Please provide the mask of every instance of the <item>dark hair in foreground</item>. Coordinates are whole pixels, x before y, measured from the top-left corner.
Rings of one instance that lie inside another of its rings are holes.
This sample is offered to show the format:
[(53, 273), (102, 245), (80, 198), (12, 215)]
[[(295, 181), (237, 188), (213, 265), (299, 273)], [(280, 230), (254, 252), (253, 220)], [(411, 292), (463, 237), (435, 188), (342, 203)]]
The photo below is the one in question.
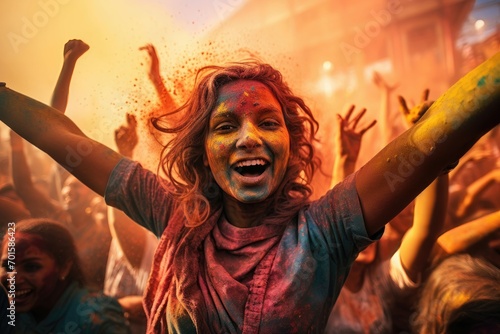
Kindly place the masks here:
[(57, 265), (61, 268), (69, 262), (72, 262), (71, 268), (66, 279), (69, 282), (78, 282), (80, 286), (84, 286), (85, 282), (83, 273), (81, 269), (80, 262), (73, 238), (65, 226), (55, 221), (49, 219), (41, 218), (39, 219), (30, 219), (22, 220), (16, 223), (16, 233), (23, 233), (32, 235), (41, 239), (44, 249), (48, 254), (54, 258)]
[(418, 312), (413, 325), (416, 333), (434, 334), (441, 333), (483, 333), (489, 333), (488, 330), (492, 328), (498, 328), (499, 320), (498, 307), (500, 303), (500, 270), (487, 261), (480, 258), (475, 258), (467, 254), (458, 254), (450, 257), (441, 262), (431, 273), (422, 290), (422, 294), (418, 306)]
[(161, 167), (171, 181), (173, 188), (172, 193), (179, 199), (188, 220), (187, 226), (199, 225), (206, 221), (211, 211), (221, 207), (221, 190), (214, 180), (210, 168), (204, 165), (205, 149), (204, 143), (208, 133), (210, 116), (216, 104), (220, 88), (226, 84), (242, 79), (259, 81), (269, 88), (281, 105), (286, 125), (290, 138), (290, 157), (284, 179), (277, 190), (268, 206), (269, 223), (284, 223), (296, 214), (301, 207), (307, 203), (312, 192), (310, 183), (314, 173), (320, 164), (319, 160), (314, 154), (313, 142), (318, 128), (318, 124), (309, 108), (302, 99), (294, 95), (284, 81), (280, 72), (267, 64), (254, 60), (245, 62), (233, 63), (226, 66), (207, 66), (198, 71), (194, 89), (187, 102), (174, 112), (182, 112), (182, 121), (174, 127), (169, 127), (166, 121), (168, 114), (152, 120), (153, 125), (160, 131), (177, 134), (163, 149), (161, 157)]
[(473, 334), (500, 333), (500, 300), (481, 299), (465, 303), (454, 311), (450, 316), (449, 322), (446, 328), (446, 334)]

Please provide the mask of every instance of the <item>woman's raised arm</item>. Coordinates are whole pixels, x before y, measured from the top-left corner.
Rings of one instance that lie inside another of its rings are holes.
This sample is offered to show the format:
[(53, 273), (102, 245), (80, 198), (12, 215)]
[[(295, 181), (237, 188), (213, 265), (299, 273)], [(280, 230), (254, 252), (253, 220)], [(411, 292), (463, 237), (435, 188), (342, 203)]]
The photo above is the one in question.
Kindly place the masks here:
[(65, 115), (46, 105), (12, 90), (0, 82), (0, 119), (21, 136), (46, 153), (98, 194), (103, 195), (111, 172), (122, 156), (109, 148), (89, 138)]
[(480, 137), (500, 123), (500, 52), (464, 76), (433, 104), (419, 122), (390, 143), (361, 169), (357, 175), (356, 182), (368, 233), (372, 235), (381, 228), (398, 213), (445, 169), (449, 165), (459, 159)]

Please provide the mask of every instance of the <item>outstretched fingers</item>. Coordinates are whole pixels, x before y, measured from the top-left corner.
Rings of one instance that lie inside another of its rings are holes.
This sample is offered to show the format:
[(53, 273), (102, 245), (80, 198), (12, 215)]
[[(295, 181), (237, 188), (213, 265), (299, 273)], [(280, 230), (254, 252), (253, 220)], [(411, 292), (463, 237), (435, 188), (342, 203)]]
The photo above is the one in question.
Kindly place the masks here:
[(429, 91), (430, 93), (429, 89), (425, 89), (422, 95), (422, 97), (421, 102), (425, 102), (428, 101), (429, 95)]
[(355, 109), (355, 105), (351, 105), (347, 112), (346, 116), (345, 117), (345, 122), (349, 123), (350, 122), (349, 120), (351, 116)]
[(149, 43), (144, 46), (140, 47), (139, 50), (143, 50), (147, 51), (149, 56), (152, 58), (157, 58), (157, 55), (155, 47), (150, 43)]
[(359, 131), (360, 136), (364, 135), (364, 133), (374, 126), (377, 122), (377, 120), (373, 120), (371, 123), (364, 128)]
[(360, 120), (366, 112), (367, 109), (365, 108), (363, 108), (356, 116), (352, 122), (353, 122), (352, 128), (355, 129)]
[(410, 113), (410, 111), (407, 105), (406, 101), (402, 96), (398, 96), (398, 99), (401, 112), (406, 116)]
[(137, 126), (137, 121), (135, 115), (128, 113), (127, 112), (126, 117), (127, 123), (130, 128), (135, 129)]

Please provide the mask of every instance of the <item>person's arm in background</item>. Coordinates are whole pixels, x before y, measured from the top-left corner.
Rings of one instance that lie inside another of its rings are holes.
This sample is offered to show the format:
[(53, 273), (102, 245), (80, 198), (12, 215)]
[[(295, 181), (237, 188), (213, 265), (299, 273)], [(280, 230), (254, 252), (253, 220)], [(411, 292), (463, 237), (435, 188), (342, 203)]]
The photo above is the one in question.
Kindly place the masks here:
[[(399, 253), (402, 265), (408, 277), (414, 282), (418, 282), (422, 276), (422, 273), (428, 268), (433, 247), (442, 230), (446, 218), (449, 182), (447, 172), (438, 177), (416, 197), (415, 202), (413, 224), (404, 235), (399, 249)], [(408, 125), (413, 126), (422, 116), (433, 103), (428, 100), (429, 90), (425, 90), (423, 95), (421, 104), (409, 110), (404, 98), (399, 97), (402, 111)]]
[(63, 65), (59, 75), (58, 80), (54, 89), (50, 105), (57, 110), (63, 113), (66, 111), (68, 100), (70, 84), (74, 70), (77, 61), (85, 52), (89, 50), (89, 45), (80, 40), (74, 39), (68, 41), (65, 45), (63, 54), (64, 58)]
[(471, 207), (474, 205), (475, 201), (479, 199), (482, 193), (483, 193), (491, 186), (496, 183), (500, 183), (500, 168), (496, 167), (498, 168), (492, 170), (482, 177), (477, 180), (473, 183), (468, 186), (465, 190), (465, 195), (463, 199), (459, 204), (456, 210), (456, 218), (460, 219), (464, 218), (469, 212)]
[(381, 102), (378, 119), (379, 121), (380, 132), (383, 137), (383, 145), (385, 145), (391, 141), (395, 135), (393, 130), (394, 126), (391, 124), (393, 120), (390, 119), (392, 115), (391, 110), (391, 106), (390, 102), (391, 98), (391, 95), (397, 87), (397, 84), (390, 86), (385, 80), (381, 75), (381, 74), (375, 71), (373, 74), (373, 81), (377, 87), (381, 90), (382, 94), (381, 98)]
[(33, 217), (50, 217), (62, 210), (62, 207), (49, 198), (48, 194), (45, 194), (36, 187), (32, 179), (31, 169), (29, 167), (25, 152), (23, 139), (11, 129), (10, 133), (11, 153), (11, 160), (12, 166), (11, 170), (13, 183), (16, 191)]
[(352, 120), (351, 119), (355, 107), (351, 106), (347, 112), (345, 118), (338, 114), (337, 115), (337, 130), (335, 136), (335, 152), (336, 154), (332, 176), (331, 187), (332, 187), (354, 172), (361, 145), (362, 136), (377, 123), (375, 119), (368, 125), (359, 130), (356, 130), (358, 123), (366, 112), (366, 109), (363, 109), (356, 114)]
[[(89, 50), (89, 46), (81, 40), (73, 39), (65, 43), (63, 50), (63, 64), (56, 83), (52, 96), (50, 105), (57, 110), (63, 113), (65, 113), (67, 107), (70, 85), (77, 60), (87, 51)], [(68, 174), (60, 165), (53, 164), (51, 175), (51, 187), (50, 192), (51, 196), (62, 202), (62, 196), (60, 192), (62, 188), (64, 181)]]
[[(115, 208), (109, 208), (109, 224), (112, 235), (117, 241), (131, 267), (136, 270), (141, 267), (142, 260), (144, 255), (145, 244), (147, 239), (146, 234), (148, 231), (135, 222), (122, 211)], [(135, 117), (131, 114), (127, 114), (127, 124), (119, 127), (115, 132), (115, 142), (119, 153), (128, 158), (132, 158), (134, 149), (138, 143), (137, 128), (137, 122)]]
[(403, 237), (400, 249), (401, 262), (408, 276), (413, 282), (417, 282), (424, 271), (428, 268), (433, 248), (442, 230), (445, 221), (448, 195), (448, 175), (446, 174), (440, 176), (418, 195), (415, 201), (414, 216), (413, 224)]
[(91, 139), (84, 134), (73, 121), (60, 112), (44, 104), (10, 89), (0, 83), (0, 120), (28, 141), (46, 153), (98, 194), (103, 197), (107, 183), (112, 171), (121, 159), (123, 157), (106, 146)]
[(151, 44), (147, 44), (147, 45), (140, 47), (139, 50), (146, 50), (150, 59), (150, 66), (148, 74), (149, 77), (154, 86), (164, 110), (165, 114), (174, 111), (177, 107), (170, 93), (167, 89), (165, 85), (162, 77), (160, 73), (160, 68), (159, 59), (155, 47)]
[[(147, 244), (149, 231), (137, 224), (122, 211), (110, 206), (108, 210), (110, 231), (114, 239), (118, 242), (118, 246), (122, 251), (129, 265), (132, 269), (131, 272), (137, 273), (144, 269), (144, 257), (147, 256), (146, 247), (151, 247)], [(126, 157), (132, 159), (134, 150), (138, 143), (137, 126), (137, 120), (132, 114), (126, 114), (127, 124), (119, 127), (115, 132), (115, 142), (119, 153)], [(129, 295), (117, 299), (124, 311), (127, 319), (133, 323), (145, 323), (146, 319), (146, 315), (143, 306), (141, 295)]]
[(451, 229), (442, 234), (437, 241), (435, 261), (438, 261), (452, 254), (464, 252), (473, 252), (478, 253), (500, 268), (500, 257), (499, 252), (494, 250), (492, 246), (488, 244), (487, 240), (493, 238), (500, 239), (500, 211), (496, 211), (485, 216), (473, 220)]
[(0, 196), (0, 236), (2, 236), (7, 230), (10, 225), (8, 223), (16, 222), (22, 219), (26, 219), (31, 217), (29, 211), (23, 206), (19, 203), (12, 200), (4, 196)]
[(497, 83), (500, 79), (500, 52), (462, 78), (435, 102), (417, 123), (390, 143), (356, 173), (356, 186), (368, 235), (373, 235), (406, 206), (451, 164), (455, 162), (483, 136), (500, 122), (500, 114), (497, 109), (500, 104), (500, 87)]

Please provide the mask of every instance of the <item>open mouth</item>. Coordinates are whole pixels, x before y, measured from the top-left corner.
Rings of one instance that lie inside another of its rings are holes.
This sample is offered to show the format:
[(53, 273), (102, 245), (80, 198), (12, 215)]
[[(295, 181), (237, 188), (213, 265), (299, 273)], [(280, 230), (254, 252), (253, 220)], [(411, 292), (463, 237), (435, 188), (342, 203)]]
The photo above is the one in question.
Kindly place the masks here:
[(33, 291), (32, 289), (22, 289), (24, 290), (20, 290), (16, 291), (15, 296), (15, 298), (16, 302), (20, 302), (23, 301), (31, 295)]
[(241, 161), (236, 164), (234, 168), (236, 172), (243, 176), (248, 176), (252, 177), (261, 175), (268, 168), (269, 164), (268, 162), (262, 159), (254, 159), (256, 160), (251, 160)]

